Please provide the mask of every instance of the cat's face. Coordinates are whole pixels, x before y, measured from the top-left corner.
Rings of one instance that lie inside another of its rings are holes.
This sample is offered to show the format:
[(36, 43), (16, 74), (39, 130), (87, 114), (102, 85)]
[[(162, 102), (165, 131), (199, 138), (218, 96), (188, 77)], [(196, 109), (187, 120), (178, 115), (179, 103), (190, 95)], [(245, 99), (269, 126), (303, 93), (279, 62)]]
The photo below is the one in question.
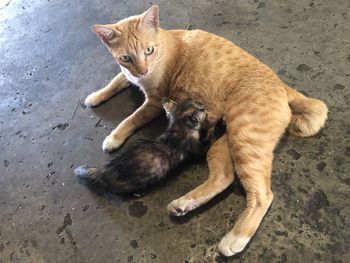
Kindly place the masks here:
[(206, 142), (210, 140), (214, 132), (214, 129), (217, 123), (217, 119), (205, 110), (204, 106), (190, 99), (184, 101), (179, 103), (176, 103), (170, 100), (163, 98), (163, 107), (167, 114), (168, 120), (169, 118), (168, 134), (171, 134), (179, 140), (185, 142), (191, 140), (197, 142)]
[(123, 71), (127, 70), (134, 78), (143, 78), (149, 76), (157, 67), (159, 65), (160, 55), (159, 49), (160, 45), (158, 35), (159, 23), (158, 6), (153, 6), (143, 14), (125, 19), (115, 24), (103, 25), (96, 25), (91, 28), (101, 39), (106, 45), (118, 64), (122, 67)]

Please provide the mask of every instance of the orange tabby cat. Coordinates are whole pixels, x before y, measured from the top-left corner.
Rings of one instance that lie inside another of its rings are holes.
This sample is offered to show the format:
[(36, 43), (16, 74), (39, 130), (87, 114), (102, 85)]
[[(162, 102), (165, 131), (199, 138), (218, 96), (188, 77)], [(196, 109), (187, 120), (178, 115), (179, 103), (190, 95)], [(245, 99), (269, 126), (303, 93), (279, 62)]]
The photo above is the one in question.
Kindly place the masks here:
[(223, 116), (227, 126), (227, 133), (216, 141), (210, 149), (207, 156), (210, 172), (208, 180), (189, 193), (171, 202), (167, 207), (171, 214), (178, 216), (183, 215), (206, 202), (229, 186), (234, 181), (234, 170), (238, 176), (246, 192), (247, 203), (246, 208), (230, 232), (224, 236), (219, 245), (219, 250), (228, 257), (242, 251), (256, 231), (273, 198), (270, 181), (274, 149), (285, 129), (294, 135), (304, 137), (315, 135), (324, 124), (327, 117), (327, 106), (321, 101), (307, 97), (283, 83), (271, 69), (254, 57), (224, 38), (201, 30), (164, 30), (159, 27), (159, 6), (153, 6), (141, 15), (126, 18), (115, 24), (96, 25), (91, 28), (106, 45), (121, 68), (121, 72), (104, 88), (88, 96), (85, 102), (87, 106), (95, 106), (108, 99), (116, 93), (127, 87), (130, 82), (139, 86), (145, 94), (146, 99), (142, 106), (122, 122), (103, 142), (103, 150), (110, 151), (118, 149), (135, 130), (159, 115), (162, 110), (161, 98), (166, 96), (178, 101), (188, 96), (204, 104), (206, 108), (219, 118)]

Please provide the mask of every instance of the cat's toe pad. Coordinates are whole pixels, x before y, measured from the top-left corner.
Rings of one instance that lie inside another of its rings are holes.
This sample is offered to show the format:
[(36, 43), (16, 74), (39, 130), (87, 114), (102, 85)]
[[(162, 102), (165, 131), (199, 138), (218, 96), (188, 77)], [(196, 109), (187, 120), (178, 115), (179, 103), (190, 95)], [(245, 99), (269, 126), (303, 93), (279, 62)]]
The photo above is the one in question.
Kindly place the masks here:
[(110, 135), (108, 136), (107, 136), (103, 142), (103, 143), (102, 147), (104, 151), (109, 152), (111, 152), (120, 148), (123, 143), (123, 141), (116, 139), (114, 136)]
[(186, 214), (197, 207), (196, 203), (194, 200), (186, 198), (187, 197), (182, 197), (173, 201), (168, 205), (167, 209), (172, 215), (177, 216), (182, 216)]
[(250, 239), (250, 237), (240, 236), (234, 235), (234, 234), (230, 232), (224, 236), (220, 243), (218, 247), (221, 253), (226, 256), (232, 256), (242, 251), (246, 246)]

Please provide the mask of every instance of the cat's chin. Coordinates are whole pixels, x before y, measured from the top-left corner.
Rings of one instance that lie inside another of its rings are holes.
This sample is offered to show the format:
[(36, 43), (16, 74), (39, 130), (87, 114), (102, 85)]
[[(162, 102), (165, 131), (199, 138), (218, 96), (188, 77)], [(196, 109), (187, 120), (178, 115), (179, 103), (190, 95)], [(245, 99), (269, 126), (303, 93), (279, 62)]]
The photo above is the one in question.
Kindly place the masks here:
[(122, 71), (124, 75), (128, 80), (129, 81), (137, 85), (139, 85), (139, 81), (148, 79), (150, 77), (151, 73), (152, 72), (146, 72), (148, 73), (144, 75), (140, 75), (138, 74), (135, 76), (127, 69), (122, 66), (120, 66)]

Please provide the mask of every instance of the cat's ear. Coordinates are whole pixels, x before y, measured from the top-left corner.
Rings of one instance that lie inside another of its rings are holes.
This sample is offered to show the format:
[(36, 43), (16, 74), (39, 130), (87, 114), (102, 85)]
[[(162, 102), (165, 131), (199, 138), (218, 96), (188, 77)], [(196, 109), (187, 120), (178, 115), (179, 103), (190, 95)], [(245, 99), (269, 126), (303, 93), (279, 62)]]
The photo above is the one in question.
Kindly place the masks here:
[(163, 99), (162, 97), (162, 104), (165, 111), (168, 117), (170, 115), (176, 104), (174, 101), (164, 97)]
[(158, 5), (154, 5), (146, 11), (140, 16), (142, 16), (140, 26), (147, 28), (153, 29), (157, 31), (159, 26), (159, 9)]
[(93, 25), (91, 28), (92, 31), (98, 35), (103, 42), (104, 43), (108, 45), (111, 41), (112, 40), (117, 37), (120, 33), (116, 30), (106, 25)]

